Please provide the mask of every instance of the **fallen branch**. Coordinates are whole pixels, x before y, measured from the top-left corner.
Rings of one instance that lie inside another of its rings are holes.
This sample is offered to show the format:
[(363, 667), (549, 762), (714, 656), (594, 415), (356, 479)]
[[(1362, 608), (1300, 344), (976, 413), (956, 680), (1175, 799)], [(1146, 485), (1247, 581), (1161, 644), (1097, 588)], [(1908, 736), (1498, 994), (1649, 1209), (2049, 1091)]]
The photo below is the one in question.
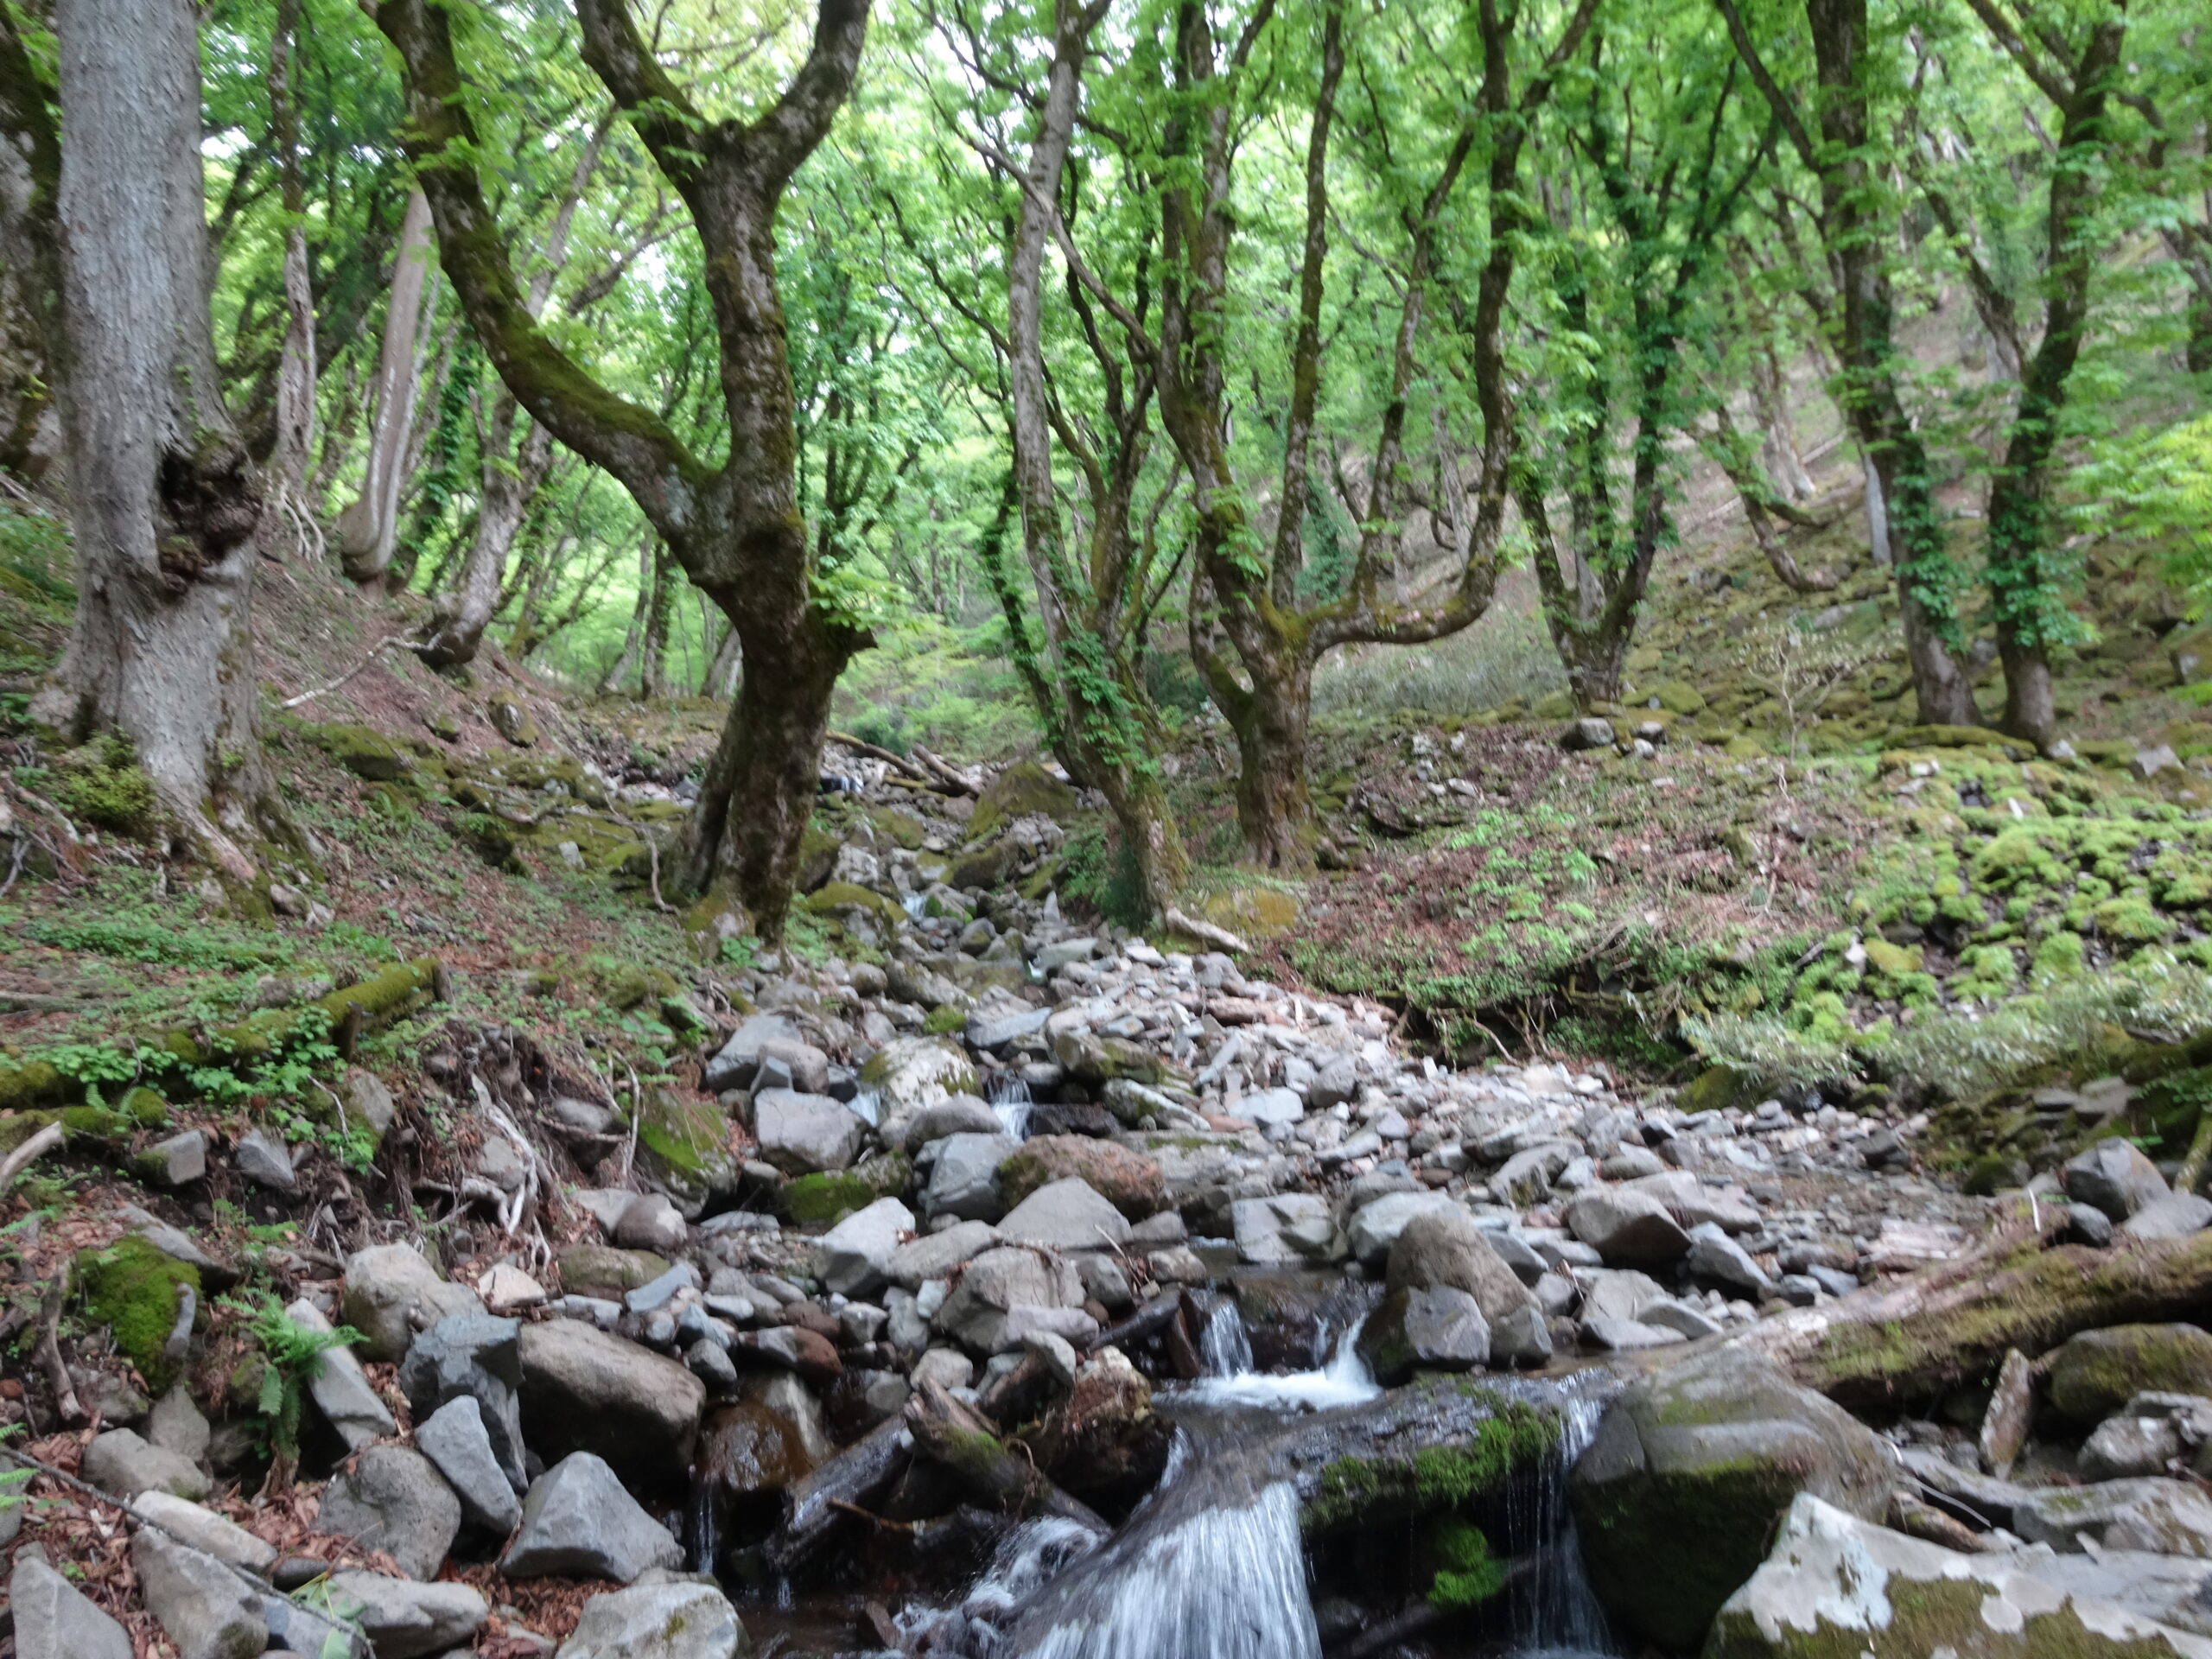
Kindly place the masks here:
[(914, 756), (938, 778), (957, 792), (969, 796), (980, 798), (981, 789), (951, 765), (918, 743), (912, 746)]
[(866, 741), (849, 734), (833, 730), (825, 734), (828, 741), (867, 757), (879, 760), (930, 785), (935, 781), (931, 775), (913, 761), (887, 748)]
[(53, 1122), (24, 1141), (0, 1163), (0, 1193), (3, 1193), (23, 1168), (48, 1152), (61, 1145), (67, 1135), (60, 1123)]
[(1170, 927), (1188, 936), (1216, 945), (1224, 950), (1236, 954), (1249, 954), (1252, 947), (1238, 936), (1222, 927), (1191, 916), (1174, 906), (1167, 906), (1163, 912), (1163, 920)]
[(57, 1338), (60, 1319), (69, 1294), (73, 1275), (73, 1259), (65, 1258), (47, 1294), (42, 1313), (42, 1328), (38, 1347), (40, 1360), (48, 1375), (59, 1417), (63, 1423), (82, 1422), (86, 1414), (75, 1392), (74, 1382), (60, 1353)]
[[(0, 990), (0, 1012), (33, 1013), (42, 1012), (76, 1012), (101, 1005), (97, 1000), (72, 998), (47, 995)], [(0, 897), (8, 891), (7, 885), (0, 885)], [(11, 868), (10, 878), (11, 883), (16, 871)], [(19, 839), (19, 847), (26, 843)]]
[(657, 911), (672, 913), (676, 908), (664, 901), (661, 891), (659, 877), (660, 853), (658, 842), (649, 836), (645, 838), (649, 854), (650, 889), (652, 902)]
[(394, 645), (401, 645), (409, 650), (419, 652), (427, 648), (427, 643), (408, 639), (404, 632), (392, 634), (377, 643), (359, 663), (333, 681), (282, 702), (279, 706), (285, 709), (293, 709), (341, 688), (369, 666), (384, 650)]
[(918, 1450), (954, 1474), (974, 1492), (998, 1508), (1025, 1516), (1044, 1514), (1070, 1520), (1103, 1536), (1112, 1530), (1093, 1510), (1055, 1485), (1027, 1457), (1011, 1452), (981, 1415), (953, 1397), (940, 1383), (926, 1381), (906, 1407), (905, 1421)]

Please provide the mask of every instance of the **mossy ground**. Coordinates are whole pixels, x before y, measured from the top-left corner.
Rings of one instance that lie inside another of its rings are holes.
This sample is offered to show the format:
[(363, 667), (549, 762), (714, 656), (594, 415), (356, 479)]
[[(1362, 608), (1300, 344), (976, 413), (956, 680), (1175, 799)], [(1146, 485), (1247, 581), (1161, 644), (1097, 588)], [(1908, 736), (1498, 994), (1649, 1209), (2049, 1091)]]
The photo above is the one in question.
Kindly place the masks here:
[(197, 1299), (202, 1291), (199, 1269), (167, 1256), (141, 1238), (127, 1236), (104, 1248), (79, 1253), (75, 1264), (87, 1318), (111, 1329), (118, 1349), (130, 1359), (152, 1389), (166, 1388), (173, 1369), (163, 1351), (179, 1316), (179, 1287), (188, 1287)]

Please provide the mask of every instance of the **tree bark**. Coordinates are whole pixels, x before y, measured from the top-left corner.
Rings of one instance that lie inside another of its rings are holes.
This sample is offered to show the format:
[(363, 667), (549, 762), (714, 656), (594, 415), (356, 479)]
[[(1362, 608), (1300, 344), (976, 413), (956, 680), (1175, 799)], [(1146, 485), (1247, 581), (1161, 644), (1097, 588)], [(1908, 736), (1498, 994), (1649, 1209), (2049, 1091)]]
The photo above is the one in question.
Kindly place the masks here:
[(53, 404), (51, 343), (58, 330), (60, 296), (57, 198), (60, 165), (59, 136), (43, 86), (9, 9), (0, 6), (0, 467), (35, 485), (59, 455), (61, 440)]
[(522, 442), (519, 454), (511, 465), (507, 461), (518, 407), (511, 395), (500, 393), (484, 438), (485, 461), (476, 523), (469, 552), (456, 583), (435, 602), (430, 636), (416, 654), (433, 669), (449, 670), (472, 662), (499, 604), (508, 555), (533, 497), (543, 481), (552, 459), (550, 434), (533, 422)]
[(251, 606), (259, 492), (220, 395), (207, 292), (197, 16), (189, 0), (62, 0), (56, 15), (62, 118), (59, 198), (65, 362), (62, 377), (79, 595), (67, 652), (33, 712), (76, 743), (105, 728), (125, 733), (162, 801), (229, 879), (251, 884), (258, 872), (244, 847), (268, 832), (253, 817), (265, 805), (257, 746)]
[(1113, 1530), (1096, 1513), (1061, 1490), (1042, 1474), (1030, 1457), (1010, 1451), (982, 1417), (956, 1400), (938, 1382), (925, 1382), (906, 1407), (905, 1420), (918, 1451), (944, 1466), (985, 1502), (1022, 1516), (1046, 1515), (1076, 1522), (1103, 1539)]
[(655, 561), (649, 608), (641, 640), (640, 692), (645, 698), (661, 698), (668, 695), (669, 681), (668, 652), (675, 607), (675, 563), (664, 550)]
[(274, 404), (274, 441), (264, 472), (268, 505), (262, 525), (264, 544), (275, 544), (289, 527), (294, 547), (305, 552), (319, 546), (321, 538), (303, 490), (315, 426), (317, 369), (315, 305), (310, 288), (308, 254), (303, 222), (307, 202), (298, 151), (298, 122), (291, 70), (301, 10), (300, 0), (279, 0), (266, 80), (271, 107), (271, 132), (286, 226), (282, 277), (287, 322), (279, 353)]
[(596, 689), (601, 696), (618, 694), (639, 653), (650, 613), (656, 565), (657, 537), (649, 531), (639, 544), (637, 595), (621, 651), (601, 677)]
[(364, 478), (359, 496), (341, 512), (335, 525), (343, 569), (349, 578), (363, 585), (382, 579), (392, 560), (419, 375), (426, 296), (432, 257), (432, 216), (426, 195), (419, 188), (409, 198), (396, 254), (381, 345)]

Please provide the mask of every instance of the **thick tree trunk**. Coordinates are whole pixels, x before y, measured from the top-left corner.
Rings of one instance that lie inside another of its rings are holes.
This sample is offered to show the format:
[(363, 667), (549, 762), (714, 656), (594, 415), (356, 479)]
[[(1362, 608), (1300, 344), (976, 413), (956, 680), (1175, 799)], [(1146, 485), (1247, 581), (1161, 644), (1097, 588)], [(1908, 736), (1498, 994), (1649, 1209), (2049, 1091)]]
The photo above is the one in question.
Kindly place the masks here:
[(500, 393), (486, 435), (480, 505), (471, 549), (458, 581), (436, 603), (430, 637), (417, 654), (435, 669), (451, 669), (472, 662), (500, 601), (508, 555), (531, 501), (551, 462), (551, 436), (541, 423), (531, 423), (512, 467), (506, 461), (518, 408), (511, 394)]
[(1752, 350), (1750, 378), (1751, 388), (1762, 433), (1762, 448), (1766, 469), (1785, 499), (1798, 505), (1811, 499), (1815, 491), (1798, 448), (1789, 409), (1788, 381), (1770, 346), (1762, 343)]
[(1249, 857), (1266, 868), (1297, 869), (1311, 866), (1318, 830), (1311, 807), (1307, 761), (1313, 666), (1303, 651), (1293, 648), (1271, 656), (1255, 652), (1243, 657), (1253, 687), (1232, 722), (1239, 747), (1238, 819)]
[(287, 323), (279, 353), (274, 404), (274, 441), (264, 473), (269, 510), (264, 515), (262, 537), (265, 546), (281, 543), (289, 527), (293, 547), (311, 553), (322, 542), (303, 487), (315, 429), (316, 367), (315, 315), (310, 287), (308, 254), (302, 217), (305, 212), (305, 191), (299, 162), (296, 105), (293, 93), (291, 67), (300, 14), (300, 0), (279, 0), (267, 79), (283, 207), (288, 221), (282, 275)]
[(360, 494), (340, 514), (336, 529), (343, 569), (351, 580), (365, 584), (382, 579), (390, 565), (396, 543), (399, 501), (405, 483), (406, 461), (419, 376), (425, 297), (434, 252), (431, 244), (432, 215), (425, 195), (418, 188), (408, 200), (396, 256), (379, 357), (365, 468)]
[(251, 601), (259, 494), (219, 392), (206, 287), (197, 16), (189, 0), (63, 0), (57, 9), (62, 131), (59, 198), (66, 363), (62, 383), (74, 518), (79, 601), (67, 652), (33, 712), (76, 742), (107, 728), (126, 734), (163, 802), (232, 880), (251, 883), (257, 872), (243, 847), (263, 834), (252, 817), (264, 793), (255, 726), (257, 683), (251, 657)]
[(52, 346), (60, 303), (56, 204), (60, 165), (59, 139), (43, 91), (10, 11), (0, 7), (0, 467), (36, 484), (60, 454), (62, 440), (52, 397)]

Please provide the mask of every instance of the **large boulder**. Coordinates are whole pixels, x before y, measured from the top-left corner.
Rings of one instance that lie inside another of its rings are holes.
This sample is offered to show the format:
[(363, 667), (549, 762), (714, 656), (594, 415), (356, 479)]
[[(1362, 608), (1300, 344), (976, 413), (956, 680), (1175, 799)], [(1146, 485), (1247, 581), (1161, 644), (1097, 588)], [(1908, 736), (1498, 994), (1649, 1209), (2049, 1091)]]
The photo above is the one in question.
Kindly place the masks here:
[(576, 1319), (556, 1319), (524, 1326), (519, 1338), (522, 1418), (529, 1443), (543, 1458), (556, 1460), (581, 1450), (602, 1457), (631, 1486), (656, 1492), (683, 1490), (705, 1398), (704, 1386), (682, 1364)]
[(484, 1312), (480, 1300), (467, 1287), (443, 1281), (416, 1249), (404, 1243), (372, 1247), (354, 1253), (345, 1262), (346, 1287), (341, 1306), (343, 1322), (363, 1332), (360, 1357), (370, 1361), (397, 1362), (404, 1355), (416, 1331), (449, 1315)]
[(2132, 1141), (2117, 1136), (2097, 1142), (2069, 1162), (2061, 1173), (2067, 1198), (2100, 1211), (2117, 1224), (2170, 1195), (2170, 1187), (2155, 1166)]
[(912, 1233), (916, 1224), (912, 1212), (895, 1198), (884, 1198), (844, 1218), (821, 1238), (816, 1249), (817, 1273), (826, 1290), (850, 1297), (868, 1297), (886, 1284), (903, 1235)]
[(221, 1560), (170, 1540), (156, 1527), (140, 1529), (131, 1543), (131, 1560), (145, 1604), (182, 1659), (252, 1659), (266, 1647), (267, 1630), (259, 1596)]
[(408, 1578), (433, 1579), (459, 1530), (462, 1516), (459, 1499), (427, 1457), (409, 1447), (379, 1444), (362, 1452), (352, 1469), (334, 1476), (324, 1489), (317, 1524), (321, 1530), (356, 1540), (366, 1549), (385, 1551)]
[(64, 1575), (27, 1548), (18, 1552), (9, 1580), (10, 1604), (13, 1616), (16, 1650), (20, 1659), (133, 1659), (134, 1647), (124, 1627), (75, 1588)]
[(735, 1609), (717, 1587), (696, 1580), (640, 1585), (594, 1597), (586, 1602), (575, 1630), (559, 1649), (555, 1659), (742, 1659), (753, 1650)]
[(1566, 1219), (1569, 1231), (1579, 1241), (1597, 1249), (1608, 1266), (1643, 1267), (1675, 1263), (1688, 1255), (1691, 1243), (1686, 1230), (1677, 1222), (1669, 1205), (1654, 1193), (1622, 1187), (1599, 1186), (1582, 1192), (1567, 1206)]
[(684, 1555), (679, 1541), (636, 1503), (604, 1459), (588, 1452), (575, 1452), (561, 1460), (534, 1482), (523, 1504), (521, 1524), (500, 1565), (508, 1578), (588, 1576), (629, 1583), (650, 1569), (680, 1567)]
[[(1479, 1323), (1486, 1343), (1500, 1327), (1508, 1327), (1510, 1352), (1497, 1356), (1496, 1363), (1510, 1364), (1529, 1349), (1541, 1323), (1514, 1317), (1539, 1310), (1535, 1298), (1464, 1210), (1455, 1207), (1418, 1213), (1408, 1222), (1389, 1250), (1384, 1300), (1360, 1328), (1359, 1350), (1380, 1381), (1395, 1387), (1419, 1367), (1460, 1370), (1492, 1363), (1491, 1353), (1469, 1354), (1474, 1323)], [(1478, 1321), (1468, 1321), (1456, 1299), (1464, 1296), (1477, 1312)], [(1452, 1336), (1448, 1344), (1434, 1338), (1440, 1320)]]
[[(315, 1359), (308, 1386), (309, 1396), (321, 1414), (350, 1449), (356, 1452), (397, 1432), (397, 1421), (366, 1378), (360, 1362), (349, 1345), (328, 1347)], [(333, 1330), (327, 1318), (313, 1302), (301, 1297), (284, 1310), (295, 1325), (325, 1336)]]
[(1165, 1202), (1164, 1178), (1157, 1160), (1116, 1142), (1083, 1135), (1039, 1135), (1026, 1141), (1000, 1168), (1001, 1188), (1007, 1203), (1016, 1206), (1037, 1191), (1054, 1182), (1071, 1178), (1080, 1179), (1132, 1221), (1141, 1220), (1159, 1210)]
[(416, 1445), (431, 1460), (461, 1500), (466, 1516), (476, 1524), (502, 1536), (511, 1533), (520, 1515), (515, 1486), (501, 1466), (485, 1425), (479, 1401), (468, 1394), (459, 1394), (416, 1425)]
[(1919, 1659), (1943, 1654), (1981, 1659), (2212, 1659), (2212, 1643), (2051, 1581), (2036, 1560), (2005, 1553), (1961, 1554), (1880, 1527), (1804, 1493), (1792, 1501), (1770, 1554), (1720, 1608), (1703, 1650), (1704, 1659)]
[(1344, 1229), (1352, 1254), (1370, 1272), (1385, 1268), (1392, 1245), (1416, 1216), (1449, 1212), (1465, 1214), (1460, 1203), (1446, 1193), (1423, 1191), (1388, 1193), (1363, 1205), (1351, 1215)]
[(1003, 1247), (988, 1250), (974, 1259), (934, 1319), (937, 1330), (971, 1351), (987, 1357), (1019, 1344), (1018, 1330), (1027, 1321), (1017, 1315), (1017, 1310), (1077, 1310), (1084, 1299), (1080, 1276), (1071, 1263), (1047, 1260), (1030, 1249)]
[(999, 1129), (986, 1133), (958, 1132), (938, 1140), (936, 1155), (920, 1201), (925, 1212), (931, 1217), (950, 1215), (970, 1221), (994, 1223), (1007, 1211), (1000, 1181), (999, 1168), (1020, 1144)]
[(1802, 1491), (1869, 1520), (1885, 1514), (1895, 1478), (1888, 1445), (1826, 1398), (1795, 1384), (1764, 1357), (1725, 1347), (1635, 1382), (1610, 1406), (1593, 1440), (1570, 1473), (1570, 1495), (1591, 1581), (1614, 1620), (1640, 1638), (1671, 1652), (1694, 1649), (1721, 1605), (1759, 1567), (1776, 1522)]
[(1105, 1249), (1128, 1244), (1131, 1235), (1130, 1224), (1119, 1211), (1081, 1179), (1069, 1177), (1039, 1188), (1006, 1214), (998, 1224), (998, 1230), (1007, 1241), (1068, 1251)]
[(488, 1603), (480, 1592), (466, 1585), (448, 1582), (425, 1584), (350, 1569), (332, 1574), (327, 1586), (331, 1609), (359, 1626), (373, 1645), (376, 1659), (423, 1659), (423, 1656), (468, 1648), (490, 1612)]
[(800, 1175), (845, 1169), (855, 1160), (867, 1141), (867, 1126), (851, 1109), (829, 1096), (804, 1094), (786, 1088), (761, 1090), (753, 1099), (753, 1129), (761, 1159), (787, 1174)]
[(507, 1482), (518, 1491), (526, 1484), (518, 1391), (521, 1381), (518, 1320), (484, 1314), (464, 1314), (441, 1320), (417, 1335), (400, 1368), (399, 1379), (417, 1422), (462, 1395), (474, 1399), (480, 1409), (480, 1423)]
[(877, 1122), (887, 1145), (906, 1146), (906, 1122), (921, 1109), (957, 1095), (981, 1096), (976, 1065), (957, 1043), (936, 1035), (897, 1038), (877, 1051), (862, 1066), (860, 1082), (878, 1093)]
[(2212, 1559), (2212, 1504), (2196, 1486), (2177, 1479), (2148, 1477), (2105, 1481), (2082, 1487), (2032, 1489), (2014, 1506), (2013, 1529), (2031, 1543), (2047, 1543), (2058, 1551), (2130, 1550)]
[(1333, 1235), (1334, 1230), (1326, 1200), (1316, 1193), (1287, 1193), (1235, 1200), (1230, 1206), (1230, 1222), (1240, 1260), (1250, 1265), (1271, 1267), (1294, 1265), (1305, 1262), (1313, 1252), (1303, 1247), (1310, 1241)]
[(2212, 1397), (2212, 1334), (2190, 1324), (2120, 1325), (2077, 1333), (2061, 1346), (2051, 1363), (2049, 1376), (2050, 1402), (2059, 1413), (2080, 1424), (2094, 1423), (2120, 1410), (2134, 1395), (2147, 1392), (2181, 1393)]

